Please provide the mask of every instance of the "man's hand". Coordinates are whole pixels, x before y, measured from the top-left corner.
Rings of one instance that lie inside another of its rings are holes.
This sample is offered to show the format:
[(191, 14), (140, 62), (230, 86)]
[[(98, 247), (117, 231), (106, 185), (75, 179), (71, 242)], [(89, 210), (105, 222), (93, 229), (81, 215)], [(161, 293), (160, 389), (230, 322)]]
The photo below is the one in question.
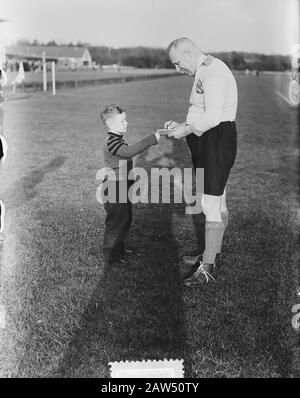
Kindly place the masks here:
[(174, 129), (180, 125), (180, 124), (172, 120), (170, 120), (164, 123), (164, 128), (167, 129)]
[(168, 137), (172, 137), (176, 139), (181, 139), (185, 137), (190, 134), (192, 132), (189, 126), (184, 123), (179, 125), (178, 126), (175, 130), (174, 130), (168, 134)]

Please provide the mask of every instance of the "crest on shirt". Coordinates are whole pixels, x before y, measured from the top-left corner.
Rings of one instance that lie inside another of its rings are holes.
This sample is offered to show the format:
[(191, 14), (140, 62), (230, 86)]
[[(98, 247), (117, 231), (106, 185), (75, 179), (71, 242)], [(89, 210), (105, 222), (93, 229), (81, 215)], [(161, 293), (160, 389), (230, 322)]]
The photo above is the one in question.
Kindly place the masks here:
[(201, 94), (203, 94), (204, 93), (203, 84), (201, 80), (200, 79), (197, 81), (196, 88), (196, 93)]

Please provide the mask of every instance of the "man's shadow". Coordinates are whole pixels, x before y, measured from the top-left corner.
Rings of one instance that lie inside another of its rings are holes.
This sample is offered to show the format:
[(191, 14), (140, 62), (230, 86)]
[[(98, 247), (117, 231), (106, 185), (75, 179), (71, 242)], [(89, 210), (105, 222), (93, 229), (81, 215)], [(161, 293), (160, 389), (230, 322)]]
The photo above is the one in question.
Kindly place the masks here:
[[(186, 336), (182, 286), (180, 267), (181, 260), (174, 229), (174, 215), (185, 216), (185, 204), (176, 204), (172, 203), (161, 204), (139, 203), (133, 206), (133, 224), (130, 232), (129, 247), (133, 252), (126, 260), (126, 264), (117, 264), (100, 269), (97, 285), (82, 317), (82, 321), (57, 369), (51, 376), (62, 377), (109, 377), (108, 362), (156, 359), (184, 359), (187, 363), (189, 355)], [(166, 156), (149, 156), (147, 150), (139, 156), (136, 167), (143, 167), (150, 177), (151, 168), (159, 166), (159, 160), (164, 157), (168, 160), (171, 168), (173, 164), (180, 168), (182, 160), (182, 153), (185, 143), (173, 140), (173, 152), (167, 151)], [(171, 194), (172, 199), (174, 187), (172, 185)], [(99, 258), (101, 255), (101, 249), (99, 245)], [(163, 142), (159, 150), (163, 150)]]

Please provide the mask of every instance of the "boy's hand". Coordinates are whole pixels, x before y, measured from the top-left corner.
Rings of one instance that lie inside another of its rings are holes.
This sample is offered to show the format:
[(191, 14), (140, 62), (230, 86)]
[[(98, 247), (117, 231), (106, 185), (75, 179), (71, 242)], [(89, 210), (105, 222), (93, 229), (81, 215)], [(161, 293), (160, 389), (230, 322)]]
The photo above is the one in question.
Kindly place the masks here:
[(157, 138), (157, 141), (159, 141), (161, 136), (165, 136), (168, 137), (171, 132), (176, 130), (172, 129), (158, 129), (155, 134)]
[(160, 135), (156, 130), (155, 134), (157, 141), (158, 143), (160, 139)]

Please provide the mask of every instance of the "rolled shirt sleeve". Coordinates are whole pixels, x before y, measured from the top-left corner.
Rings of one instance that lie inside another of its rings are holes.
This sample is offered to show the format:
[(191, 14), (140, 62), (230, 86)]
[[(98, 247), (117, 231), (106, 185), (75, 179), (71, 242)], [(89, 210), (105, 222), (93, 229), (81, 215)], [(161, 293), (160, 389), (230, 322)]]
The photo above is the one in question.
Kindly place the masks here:
[(125, 159), (129, 159), (138, 154), (139, 154), (149, 147), (157, 144), (157, 138), (155, 134), (152, 134), (134, 144), (130, 145), (124, 142), (118, 145), (114, 150), (113, 154)]

